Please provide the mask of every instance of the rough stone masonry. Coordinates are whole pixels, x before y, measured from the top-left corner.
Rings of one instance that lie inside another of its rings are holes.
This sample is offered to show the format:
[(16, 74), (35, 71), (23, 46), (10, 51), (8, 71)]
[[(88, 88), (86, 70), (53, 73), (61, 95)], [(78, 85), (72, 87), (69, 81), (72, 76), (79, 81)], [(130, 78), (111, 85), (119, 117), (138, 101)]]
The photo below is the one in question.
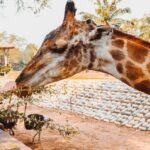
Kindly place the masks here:
[(43, 95), (33, 95), (34, 99), (36, 100), (35, 104), (46, 107), (53, 108), (57, 108), (65, 110), (71, 110), (71, 111), (94, 117), (98, 119), (101, 119), (107, 122), (112, 122), (117, 124), (140, 129), (143, 130), (150, 130), (150, 96), (142, 93), (133, 89), (117, 80), (66, 80), (54, 83), (50, 86), (50, 91), (42, 94)]

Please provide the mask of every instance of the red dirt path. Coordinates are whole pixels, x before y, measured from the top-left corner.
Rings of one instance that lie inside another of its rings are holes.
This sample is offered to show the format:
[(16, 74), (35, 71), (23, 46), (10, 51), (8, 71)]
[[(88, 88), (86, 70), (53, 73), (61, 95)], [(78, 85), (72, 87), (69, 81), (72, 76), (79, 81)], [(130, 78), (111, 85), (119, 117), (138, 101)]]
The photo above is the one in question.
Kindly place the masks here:
[(57, 131), (44, 130), (42, 134), (42, 145), (37, 144), (33, 145), (31, 144), (32, 136), (36, 133), (33, 131), (26, 131), (23, 126), (23, 124), (19, 124), (16, 131), (16, 138), (32, 148), (34, 150), (150, 150), (150, 132), (143, 131), (139, 131), (134, 129), (116, 125), (112, 123), (109, 123), (94, 119), (90, 117), (88, 117), (74, 113), (65, 111), (48, 109), (46, 108), (42, 108), (35, 106), (29, 106), (28, 109), (28, 113), (33, 113), (33, 112), (45, 114), (45, 115), (50, 117), (59, 123), (65, 123), (67, 119), (71, 125), (75, 127), (78, 127), (81, 133), (77, 135), (70, 140), (65, 139), (61, 136), (59, 134)]
[[(65, 123), (67, 119), (71, 125), (79, 128), (80, 132), (80, 134), (75, 136), (70, 140), (65, 139), (61, 136), (60, 136), (58, 132), (54, 131), (45, 130), (42, 134), (42, 145), (38, 144), (32, 145), (31, 142), (32, 138), (35, 133), (34, 131), (26, 131), (24, 128), (22, 123), (19, 123), (16, 130), (16, 138), (24, 143), (30, 147), (34, 150), (150, 150), (150, 131), (140, 131), (130, 128), (114, 125), (116, 124), (105, 122), (81, 115), (74, 113), (65, 111), (42, 108), (35, 106), (29, 106), (28, 109), (28, 113), (39, 113), (44, 114), (50, 117), (59, 123)], [(16, 76), (17, 75), (12, 73), (12, 76), (8, 76), (8, 78), (1, 78), (1, 80), (4, 80), (9, 78), (13, 81)], [(93, 74), (89, 74), (91, 75), (86, 78), (93, 77)], [(80, 77), (74, 77), (77, 78), (81, 78), (81, 74)], [(95, 79), (95, 74), (94, 77)]]

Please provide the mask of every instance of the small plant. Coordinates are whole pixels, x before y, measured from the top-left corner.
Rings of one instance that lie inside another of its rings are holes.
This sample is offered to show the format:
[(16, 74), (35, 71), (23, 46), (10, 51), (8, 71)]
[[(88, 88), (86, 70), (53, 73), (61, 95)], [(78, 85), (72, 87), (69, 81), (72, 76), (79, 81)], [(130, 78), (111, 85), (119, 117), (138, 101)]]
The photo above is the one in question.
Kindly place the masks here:
[(68, 120), (66, 125), (61, 125), (56, 123), (52, 120), (51, 119), (49, 123), (48, 121), (48, 126), (47, 127), (52, 130), (57, 130), (60, 134), (61, 135), (65, 138), (70, 138), (74, 136), (79, 133), (79, 129), (77, 128), (75, 128), (68, 124)]
[[(32, 143), (34, 143), (36, 136), (38, 136), (38, 142), (42, 143), (41, 142), (41, 135), (44, 126), (48, 129), (52, 130), (56, 130), (65, 138), (69, 138), (77, 134), (78, 133), (78, 129), (73, 127), (67, 123), (67, 125), (61, 125), (57, 123), (56, 123), (51, 119), (46, 117), (41, 114), (36, 114), (38, 113), (32, 114), (30, 114), (26, 116), (27, 105), (28, 103), (32, 103), (34, 99), (33, 100), (32, 94), (41, 94), (47, 92), (57, 95), (58, 93), (57, 89), (53, 88), (45, 87), (39, 87), (41, 88), (31, 89), (32, 88), (17, 89), (10, 91), (7, 92), (3, 94), (1, 100), (2, 100), (2, 104), (3, 106), (3, 102), (7, 104), (7, 107), (2, 106), (3, 109), (0, 110), (0, 128), (4, 130), (8, 130), (10, 134), (10, 135), (14, 135), (14, 131), (13, 130), (14, 128), (17, 124), (18, 120), (24, 121), (24, 125), (27, 130), (35, 130), (36, 132), (32, 139)], [(21, 106), (25, 106), (23, 114), (19, 112), (19, 107)], [(53, 85), (49, 87), (53, 87), (55, 85)], [(65, 95), (67, 92), (68, 91), (65, 91)], [(18, 98), (15, 96), (16, 94), (18, 97)], [(67, 90), (66, 87), (65, 90)]]
[(4, 75), (10, 71), (11, 71), (12, 67), (11, 64), (7, 64), (6, 66), (0, 66), (0, 74), (1, 76)]
[(26, 117), (24, 117), (24, 125), (27, 130), (36, 130), (37, 133), (33, 136), (32, 141), (33, 144), (35, 139), (35, 138), (38, 134), (39, 138), (38, 141), (41, 142), (41, 134), (43, 126), (47, 123), (48, 120), (42, 115), (40, 114), (31, 114)]
[(58, 130), (60, 134), (61, 135), (66, 138), (70, 138), (74, 136), (79, 133), (79, 132), (78, 128), (75, 128), (68, 124), (67, 125), (61, 126)]
[(22, 117), (23, 114), (18, 112), (19, 111), (14, 111), (10, 109), (1, 109), (0, 112), (0, 122), (3, 127), (4, 130), (8, 130), (10, 135), (14, 135), (14, 131), (13, 130), (14, 128), (17, 124), (18, 119)]
[(33, 136), (32, 141), (33, 144), (35, 142), (35, 138), (38, 134), (38, 142), (41, 143), (41, 134), (43, 130), (44, 125), (45, 127), (50, 129), (51, 130), (57, 130), (60, 134), (61, 135), (65, 138), (70, 138), (77, 134), (78, 133), (79, 133), (78, 129), (73, 127), (67, 123), (67, 125), (62, 125), (55, 123), (52, 119), (44, 117), (43, 115), (39, 114), (32, 114), (28, 115), (28, 116), (24, 118), (24, 125), (27, 130), (35, 130), (36, 132), (37, 133)]

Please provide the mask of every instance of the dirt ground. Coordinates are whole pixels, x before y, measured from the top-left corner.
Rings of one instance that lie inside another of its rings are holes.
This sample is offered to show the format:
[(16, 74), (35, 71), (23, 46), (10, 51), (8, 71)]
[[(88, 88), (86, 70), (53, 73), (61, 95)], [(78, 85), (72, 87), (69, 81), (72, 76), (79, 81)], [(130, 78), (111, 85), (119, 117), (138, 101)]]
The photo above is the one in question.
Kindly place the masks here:
[[(141, 131), (130, 128), (125, 127), (123, 126), (119, 126), (112, 123), (108, 123), (103, 121), (94, 119), (90, 117), (85, 117), (87, 116), (77, 114), (72, 112), (42, 108), (35, 106), (29, 106), (28, 109), (28, 113), (39, 113), (48, 116), (54, 120), (59, 123), (65, 124), (68, 119), (70, 124), (75, 127), (79, 128), (80, 133), (71, 139), (70, 140), (66, 139), (59, 135), (58, 131), (53, 131), (46, 129), (42, 132), (42, 144), (34, 144), (34, 145), (31, 143), (33, 135), (35, 134), (35, 131), (28, 131), (24, 129), (23, 123), (18, 123), (18, 125), (15, 131), (15, 137), (34, 150), (150, 150), (150, 131)], [(11, 79), (9, 80), (14, 80), (19, 73), (13, 72), (11, 72), (8, 76), (0, 78), (0, 80)], [(87, 79), (95, 78), (95, 74), (88, 74), (86, 78)], [(75, 76), (75, 80), (76, 79), (84, 77), (85, 80), (85, 74), (79, 74), (81, 75)], [(112, 78), (108, 76), (108, 78), (104, 75), (103, 75), (98, 78), (113, 79)], [(100, 75), (98, 74), (97, 74), (97, 78)]]
[(134, 129), (116, 125), (112, 123), (109, 123), (98, 120), (71, 112), (64, 111), (58, 110), (54, 110), (46, 108), (42, 108), (35, 106), (29, 106), (28, 108), (28, 112), (26, 113), (40, 113), (50, 117), (56, 121), (57, 122), (63, 124), (65, 124), (66, 120), (69, 120), (69, 122), (72, 126), (80, 128), (79, 129), (80, 133), (71, 139), (70, 140), (66, 139), (59, 135), (60, 134), (56, 131), (46, 130), (43, 131), (42, 136), (42, 144), (34, 144), (34, 146), (31, 142), (32, 138), (35, 133), (35, 131), (26, 131), (24, 128), (22, 123), (18, 124), (18, 125), (15, 132), (16, 133), (15, 137), (22, 142), (30, 147), (34, 150), (150, 150), (150, 132), (136, 130)]

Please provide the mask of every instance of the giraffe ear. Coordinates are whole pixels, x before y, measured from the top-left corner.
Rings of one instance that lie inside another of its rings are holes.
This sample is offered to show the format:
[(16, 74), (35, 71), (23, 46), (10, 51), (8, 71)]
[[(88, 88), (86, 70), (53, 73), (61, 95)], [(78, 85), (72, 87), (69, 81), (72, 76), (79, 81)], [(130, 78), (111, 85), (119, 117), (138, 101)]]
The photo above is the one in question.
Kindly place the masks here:
[(65, 12), (64, 21), (65, 22), (70, 22), (74, 21), (76, 12), (76, 10), (74, 2), (72, 0), (68, 0), (66, 4)]

